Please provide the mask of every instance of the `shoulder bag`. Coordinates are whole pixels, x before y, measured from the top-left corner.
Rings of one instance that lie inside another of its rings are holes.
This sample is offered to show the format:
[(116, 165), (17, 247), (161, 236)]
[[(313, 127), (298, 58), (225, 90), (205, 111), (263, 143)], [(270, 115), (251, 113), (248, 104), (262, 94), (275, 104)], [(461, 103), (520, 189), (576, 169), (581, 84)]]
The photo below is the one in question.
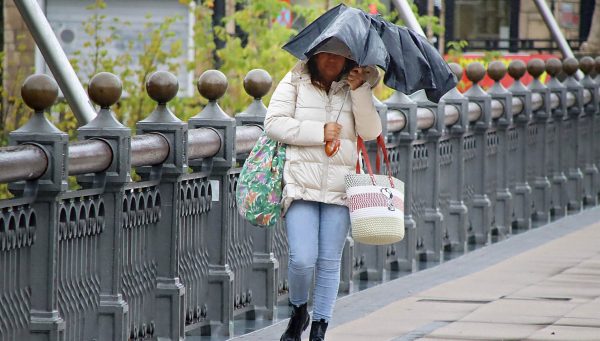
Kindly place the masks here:
[[(350, 214), (352, 236), (355, 241), (366, 244), (379, 245), (391, 244), (402, 240), (404, 236), (404, 183), (391, 176), (391, 168), (383, 136), (381, 134), (377, 140), (377, 148), (381, 149), (387, 169), (387, 175), (377, 175), (373, 173), (367, 152), (362, 139), (359, 135), (357, 142), (357, 152), (359, 156), (356, 167), (356, 174), (349, 174), (345, 176), (347, 203)], [(361, 174), (360, 159), (361, 152), (364, 159), (368, 174)], [(379, 149), (377, 155), (377, 173), (379, 173)]]

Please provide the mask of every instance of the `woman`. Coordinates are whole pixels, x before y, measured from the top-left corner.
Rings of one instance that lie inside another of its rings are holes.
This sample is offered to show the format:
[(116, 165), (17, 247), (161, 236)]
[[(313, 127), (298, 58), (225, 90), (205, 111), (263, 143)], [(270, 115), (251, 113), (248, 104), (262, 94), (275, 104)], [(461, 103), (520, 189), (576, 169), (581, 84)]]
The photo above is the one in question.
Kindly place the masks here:
[[(313, 274), (316, 267), (316, 277), (314, 290), (313, 319), (310, 332), (310, 341), (324, 340), (326, 328), (331, 318), (340, 280), (340, 266), (342, 253), (349, 227), (349, 213), (345, 203), (344, 175), (354, 171), (357, 157), (355, 136), (359, 135), (366, 140), (375, 139), (381, 132), (381, 121), (374, 106), (371, 88), (376, 84), (378, 74), (375, 68), (358, 68), (350, 58), (349, 50), (344, 44), (336, 40), (330, 40), (313, 55), (307, 62), (301, 61), (282, 79), (272, 96), (265, 119), (265, 129), (270, 138), (287, 144), (284, 172), (283, 209), (286, 224), (289, 249), (289, 297), (293, 310), (287, 329), (281, 337), (282, 341), (299, 341), (310, 320), (307, 308), (309, 289), (313, 282)], [(324, 144), (340, 139), (340, 150), (330, 158), (325, 154)]]

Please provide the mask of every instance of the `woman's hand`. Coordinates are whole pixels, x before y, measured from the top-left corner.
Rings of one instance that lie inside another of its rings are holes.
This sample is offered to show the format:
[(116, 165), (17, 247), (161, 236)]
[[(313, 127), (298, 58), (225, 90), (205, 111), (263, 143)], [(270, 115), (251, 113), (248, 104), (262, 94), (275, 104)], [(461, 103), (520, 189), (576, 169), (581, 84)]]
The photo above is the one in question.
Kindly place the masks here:
[(342, 127), (341, 125), (335, 122), (329, 122), (324, 125), (324, 142), (334, 141), (335, 140), (339, 139), (340, 134)]
[(365, 71), (363, 68), (359, 67), (355, 67), (350, 71), (348, 75), (347, 80), (350, 86), (351, 90), (354, 90), (359, 87), (364, 83), (366, 78), (364, 73)]

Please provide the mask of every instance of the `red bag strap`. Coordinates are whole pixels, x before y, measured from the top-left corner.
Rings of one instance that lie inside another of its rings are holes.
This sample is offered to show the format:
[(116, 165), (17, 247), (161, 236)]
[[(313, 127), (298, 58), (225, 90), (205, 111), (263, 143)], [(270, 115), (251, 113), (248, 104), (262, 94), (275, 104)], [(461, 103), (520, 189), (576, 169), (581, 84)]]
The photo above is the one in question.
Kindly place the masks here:
[[(392, 178), (391, 166), (388, 155), (384, 137), (380, 134), (377, 138), (376, 161), (376, 171), (378, 175), (380, 172), (380, 159), (379, 150), (380, 148), (386, 165), (388, 178), (389, 178), (391, 187), (395, 188)], [(360, 158), (361, 152), (365, 162), (368, 173), (371, 177), (373, 183), (375, 186), (375, 180), (367, 151), (362, 137), (358, 136), (357, 141), (357, 151), (358, 157), (356, 167), (356, 173), (359, 174), (361, 169), (360, 164)]]

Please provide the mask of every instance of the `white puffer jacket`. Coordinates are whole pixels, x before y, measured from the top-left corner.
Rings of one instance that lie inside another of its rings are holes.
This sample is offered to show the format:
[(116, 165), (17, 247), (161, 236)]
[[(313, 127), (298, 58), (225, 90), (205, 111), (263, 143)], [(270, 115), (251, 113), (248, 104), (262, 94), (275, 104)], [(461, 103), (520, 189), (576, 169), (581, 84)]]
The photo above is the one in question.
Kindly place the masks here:
[[(354, 172), (357, 158), (356, 145), (357, 133), (365, 140), (375, 139), (381, 132), (382, 128), (380, 118), (374, 106), (371, 84), (375, 84), (377, 77), (377, 70), (370, 71), (371, 76), (363, 85), (352, 91), (345, 78), (332, 84), (329, 94), (313, 85), (305, 62), (299, 62), (282, 80), (277, 87), (270, 101), (265, 120), (265, 129), (268, 136), (287, 145), (284, 171), (283, 210), (284, 214), (293, 200), (300, 199), (334, 204), (345, 205), (345, 190), (344, 177), (347, 173)], [(342, 127), (340, 138), (341, 142), (339, 152), (332, 157), (328, 157), (324, 150), (324, 123), (335, 121), (341, 108), (341, 112), (338, 122)], [(347, 102), (343, 103), (348, 91)]]

